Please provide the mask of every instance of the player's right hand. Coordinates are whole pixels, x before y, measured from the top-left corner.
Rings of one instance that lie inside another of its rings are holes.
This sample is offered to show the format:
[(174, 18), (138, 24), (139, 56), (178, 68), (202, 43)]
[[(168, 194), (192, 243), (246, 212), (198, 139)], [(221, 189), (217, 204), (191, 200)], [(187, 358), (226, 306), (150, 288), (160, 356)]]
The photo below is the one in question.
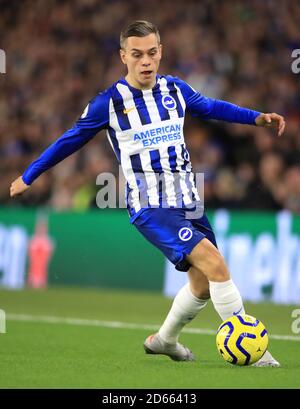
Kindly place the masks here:
[(24, 182), (21, 176), (20, 176), (13, 182), (12, 183), (10, 187), (10, 196), (13, 197), (19, 195), (20, 195), (26, 191), (30, 186), (24, 183)]

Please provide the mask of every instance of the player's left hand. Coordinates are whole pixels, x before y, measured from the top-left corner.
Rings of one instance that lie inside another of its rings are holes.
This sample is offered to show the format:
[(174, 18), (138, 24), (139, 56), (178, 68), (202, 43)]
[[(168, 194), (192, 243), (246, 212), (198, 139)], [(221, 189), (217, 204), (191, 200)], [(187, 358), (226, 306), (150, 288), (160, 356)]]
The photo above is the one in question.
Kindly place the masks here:
[(262, 113), (256, 117), (255, 122), (257, 126), (269, 127), (276, 128), (278, 131), (278, 136), (280, 136), (284, 133), (285, 127), (285, 122), (284, 117), (276, 113)]

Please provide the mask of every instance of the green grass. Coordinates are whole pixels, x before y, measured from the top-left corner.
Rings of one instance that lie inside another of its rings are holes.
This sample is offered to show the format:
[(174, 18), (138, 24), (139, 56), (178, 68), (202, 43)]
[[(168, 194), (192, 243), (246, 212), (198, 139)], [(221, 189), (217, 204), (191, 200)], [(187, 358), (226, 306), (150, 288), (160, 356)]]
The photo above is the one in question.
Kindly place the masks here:
[[(217, 352), (214, 336), (183, 333), (180, 340), (190, 347), (198, 358), (196, 362), (173, 362), (168, 357), (145, 355), (141, 345), (145, 338), (151, 331), (140, 329), (122, 329), (39, 322), (7, 320), (7, 334), (0, 334), (0, 388), (7, 388), (300, 388), (300, 341), (270, 340), (270, 350), (282, 364), (282, 368), (269, 368), (235, 367), (224, 362)], [(160, 324), (168, 311), (171, 301), (158, 294), (99, 290), (68, 289), (50, 289), (46, 291), (0, 291), (0, 307), (8, 314), (24, 314), (42, 316), (68, 317), (147, 324)], [(247, 312), (263, 320), (270, 334), (291, 335), (291, 312), (294, 307), (265, 304), (254, 305), (247, 304)], [(216, 330), (220, 322), (211, 304), (187, 327), (202, 328)]]

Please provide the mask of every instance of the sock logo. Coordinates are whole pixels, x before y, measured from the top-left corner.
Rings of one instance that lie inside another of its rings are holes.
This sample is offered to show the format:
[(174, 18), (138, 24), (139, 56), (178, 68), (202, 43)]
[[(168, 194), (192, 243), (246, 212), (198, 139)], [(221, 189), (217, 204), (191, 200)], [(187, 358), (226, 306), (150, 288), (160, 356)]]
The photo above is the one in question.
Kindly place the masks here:
[(183, 241), (187, 241), (191, 239), (193, 234), (192, 230), (190, 228), (184, 227), (180, 229), (178, 234), (179, 238)]
[(243, 308), (243, 306), (240, 308), (241, 309), (236, 312), (233, 312), (233, 314), (234, 316), (239, 315), (240, 311), (241, 312)]

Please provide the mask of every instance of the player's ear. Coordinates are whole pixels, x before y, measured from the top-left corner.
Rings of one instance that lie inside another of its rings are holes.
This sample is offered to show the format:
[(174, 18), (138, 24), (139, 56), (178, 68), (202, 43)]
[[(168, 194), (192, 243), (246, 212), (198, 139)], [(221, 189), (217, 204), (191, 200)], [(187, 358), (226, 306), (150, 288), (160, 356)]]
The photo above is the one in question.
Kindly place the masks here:
[(125, 52), (122, 48), (118, 51), (120, 52), (120, 56), (121, 60), (123, 63), (124, 64), (126, 64), (126, 57)]
[(162, 53), (163, 47), (161, 43), (159, 46), (160, 58), (162, 55)]

